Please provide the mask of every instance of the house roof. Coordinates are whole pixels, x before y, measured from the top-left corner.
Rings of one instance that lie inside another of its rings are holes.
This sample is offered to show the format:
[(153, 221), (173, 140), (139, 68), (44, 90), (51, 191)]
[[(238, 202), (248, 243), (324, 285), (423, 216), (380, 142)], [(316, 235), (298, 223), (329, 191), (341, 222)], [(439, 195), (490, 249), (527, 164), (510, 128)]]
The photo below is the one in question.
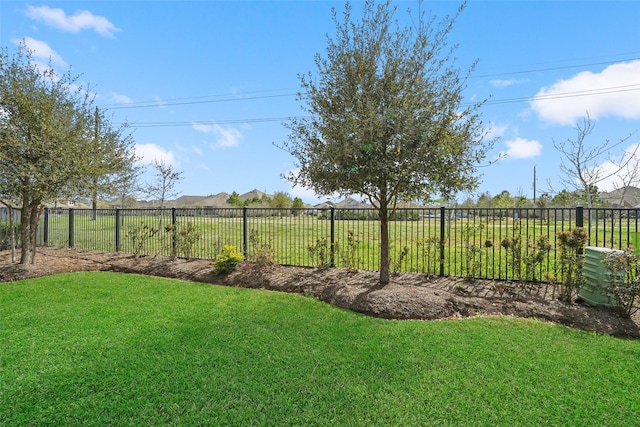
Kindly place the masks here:
[(244, 201), (256, 198), (260, 199), (267, 194), (256, 189), (250, 191), (239, 196), (240, 200)]
[(627, 186), (619, 188), (609, 192), (601, 192), (599, 196), (601, 200), (605, 201), (614, 206), (629, 207), (634, 207), (640, 205), (640, 188), (632, 186)]

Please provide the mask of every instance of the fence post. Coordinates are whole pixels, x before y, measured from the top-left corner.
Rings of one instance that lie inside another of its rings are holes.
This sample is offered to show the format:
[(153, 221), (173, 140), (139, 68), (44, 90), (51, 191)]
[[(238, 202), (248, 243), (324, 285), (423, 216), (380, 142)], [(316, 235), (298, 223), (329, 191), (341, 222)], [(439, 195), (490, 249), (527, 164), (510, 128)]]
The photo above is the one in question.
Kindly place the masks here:
[(245, 259), (249, 258), (248, 257), (248, 230), (247, 226), (248, 220), (248, 207), (244, 205), (243, 210), (243, 254)]
[[(584, 210), (582, 206), (577, 206), (576, 209), (576, 227), (584, 227)], [(583, 248), (581, 247), (577, 249), (577, 252), (580, 256), (583, 252)]]
[(43, 235), (43, 243), (44, 247), (48, 247), (49, 237), (49, 209), (45, 207), (44, 212)]
[(577, 206), (576, 209), (576, 227), (583, 227), (584, 225), (584, 210), (582, 206)]
[(330, 208), (330, 267), (335, 267), (335, 209), (332, 205)]
[(120, 252), (121, 248), (121, 219), (120, 221), (121, 212), (119, 208), (115, 208), (115, 250), (116, 252)]
[(439, 242), (440, 246), (440, 257), (440, 261), (439, 276), (444, 276), (445, 270), (444, 265), (445, 267), (445, 222), (446, 210), (444, 206), (440, 206), (440, 238)]
[(69, 208), (69, 227), (68, 232), (69, 248), (73, 248), (74, 246), (74, 237), (75, 239), (74, 232), (74, 210), (73, 208)]
[(171, 231), (171, 242), (172, 246), (171, 251), (171, 256), (173, 257), (177, 257), (177, 237), (176, 222), (177, 216), (175, 207), (173, 207), (171, 211), (171, 222), (172, 220), (171, 226), (172, 224)]

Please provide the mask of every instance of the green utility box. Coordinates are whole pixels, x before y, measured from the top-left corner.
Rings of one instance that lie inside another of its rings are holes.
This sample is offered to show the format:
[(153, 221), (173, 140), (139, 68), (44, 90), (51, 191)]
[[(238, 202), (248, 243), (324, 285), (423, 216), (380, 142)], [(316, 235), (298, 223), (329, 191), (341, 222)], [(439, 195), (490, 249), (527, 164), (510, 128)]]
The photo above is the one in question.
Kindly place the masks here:
[(585, 256), (583, 272), (585, 278), (583, 286), (579, 289), (578, 296), (588, 304), (595, 306), (604, 306), (615, 307), (617, 304), (615, 296), (606, 289), (612, 284), (612, 273), (603, 261), (608, 253), (621, 253), (622, 251), (607, 248), (597, 247), (585, 247)]

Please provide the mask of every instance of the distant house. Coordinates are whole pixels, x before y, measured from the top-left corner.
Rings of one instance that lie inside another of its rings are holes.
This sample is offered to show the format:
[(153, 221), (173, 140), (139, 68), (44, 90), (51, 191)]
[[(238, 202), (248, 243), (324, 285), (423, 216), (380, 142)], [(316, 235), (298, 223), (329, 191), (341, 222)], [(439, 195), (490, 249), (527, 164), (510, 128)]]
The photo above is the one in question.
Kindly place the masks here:
[(165, 201), (165, 207), (170, 208), (182, 208), (193, 207), (206, 198), (203, 196), (182, 196), (177, 199)]
[(347, 198), (335, 204), (336, 209), (337, 208), (346, 209), (369, 209), (372, 207), (364, 202), (360, 202), (356, 200), (351, 197), (347, 197)]
[(239, 196), (240, 200), (244, 201), (248, 200), (252, 200), (256, 199), (259, 200), (266, 196), (271, 197), (269, 195), (256, 189), (252, 190)]
[(222, 192), (215, 195), (211, 195), (204, 198), (196, 203), (195, 203), (194, 207), (209, 208), (228, 208), (232, 207), (227, 201), (231, 195), (225, 192)]
[(612, 207), (621, 208), (636, 208), (640, 207), (640, 188), (629, 186), (622, 187), (609, 192), (601, 192), (599, 196), (601, 200), (607, 203)]

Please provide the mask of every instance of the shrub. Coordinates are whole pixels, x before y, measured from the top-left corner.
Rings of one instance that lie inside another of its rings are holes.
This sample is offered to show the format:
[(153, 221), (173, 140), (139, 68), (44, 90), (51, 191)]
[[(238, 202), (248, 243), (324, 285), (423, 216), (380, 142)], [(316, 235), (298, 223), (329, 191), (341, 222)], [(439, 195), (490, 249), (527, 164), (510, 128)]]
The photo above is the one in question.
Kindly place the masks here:
[(400, 273), (402, 269), (402, 265), (406, 257), (409, 255), (410, 249), (408, 246), (404, 246), (400, 252), (399, 253), (397, 259), (393, 260), (392, 261), (391, 270), (395, 273)]
[(237, 251), (235, 246), (231, 245), (224, 245), (222, 252), (218, 253), (215, 259), (212, 263), (215, 273), (220, 274), (228, 274), (234, 271), (240, 262), (241, 263), (244, 259), (243, 254)]
[(314, 244), (308, 244), (307, 249), (310, 257), (312, 261), (314, 261), (315, 266), (321, 268), (328, 268), (331, 264), (331, 253), (329, 245), (329, 239), (325, 237), (321, 238), (318, 238)]
[(619, 313), (622, 317), (629, 318), (640, 309), (637, 301), (640, 294), (640, 258), (634, 254), (633, 248), (627, 248), (623, 251), (619, 251), (608, 253), (603, 261), (607, 266), (611, 273), (611, 277), (613, 284), (607, 288), (614, 296), (616, 300)]
[(351, 230), (347, 230), (347, 241), (346, 246), (341, 249), (340, 254), (342, 262), (342, 266), (346, 268), (351, 271), (357, 271), (358, 265), (362, 262), (361, 258), (359, 254), (359, 249), (360, 241), (356, 237), (355, 233)]
[(131, 241), (134, 257), (138, 258), (142, 251), (145, 247), (151, 238), (155, 236), (158, 232), (158, 229), (152, 227), (146, 224), (142, 224), (131, 227), (127, 232), (127, 238)]
[(255, 276), (262, 276), (273, 268), (278, 265), (276, 258), (276, 252), (269, 242), (263, 242), (257, 230), (251, 228), (248, 239), (251, 250), (247, 260), (243, 264), (243, 269), (245, 273)]
[[(466, 279), (470, 281), (481, 275), (481, 268), (482, 246), (475, 243), (475, 237), (477, 232), (481, 236), (485, 226), (481, 222), (480, 224), (474, 225), (468, 224), (463, 227), (462, 234), (465, 244), (465, 249), (463, 261), (463, 270)], [(483, 247), (488, 248), (486, 239)]]
[(185, 227), (175, 229), (172, 225), (170, 230), (173, 234), (174, 244), (172, 251), (172, 257), (176, 258), (178, 254), (182, 254), (186, 259), (190, 259), (193, 254), (193, 249), (196, 244), (201, 238), (202, 232), (198, 229), (189, 221)]
[(435, 236), (425, 238), (416, 240), (416, 244), (420, 255), (421, 263), (421, 272), (430, 275), (436, 275), (438, 272), (437, 268), (439, 265), (439, 256), (440, 238)]
[[(4, 250), (11, 249), (11, 231), (10, 222), (7, 220), (0, 220), (0, 250)], [(21, 230), (21, 225), (17, 220), (14, 224), (14, 235), (16, 239), (16, 244), (20, 244), (18, 243), (19, 237)]]
[(555, 275), (561, 277), (561, 290), (559, 298), (566, 302), (571, 302), (575, 294), (583, 282), (582, 270), (584, 263), (584, 257), (583, 253), (587, 238), (586, 231), (581, 227), (577, 227), (569, 231), (562, 231), (557, 233), (557, 246), (559, 250), (559, 264), (560, 274)]

